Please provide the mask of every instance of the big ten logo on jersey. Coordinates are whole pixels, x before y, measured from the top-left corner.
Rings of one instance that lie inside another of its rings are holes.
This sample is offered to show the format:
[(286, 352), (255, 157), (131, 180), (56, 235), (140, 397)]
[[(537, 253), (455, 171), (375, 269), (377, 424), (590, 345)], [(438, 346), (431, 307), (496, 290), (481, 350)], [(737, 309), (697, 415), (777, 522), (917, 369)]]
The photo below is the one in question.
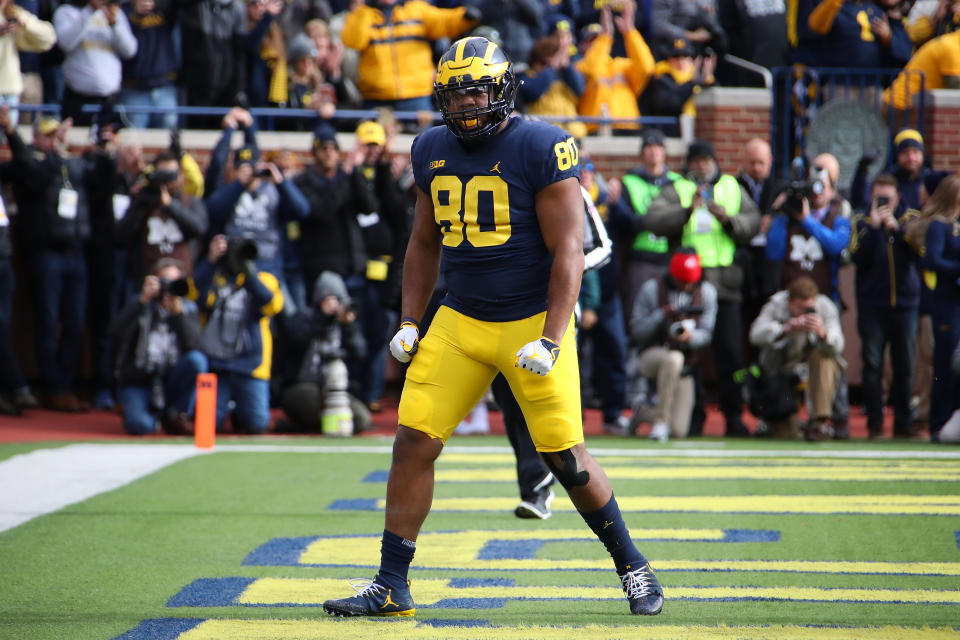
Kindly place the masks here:
[(579, 164), (579, 153), (574, 138), (570, 137), (563, 141), (559, 142), (554, 145), (554, 152), (556, 156), (559, 171), (565, 171)]
[(263, 192), (253, 194), (244, 190), (236, 204), (235, 209), (234, 224), (240, 228), (255, 231), (265, 231), (269, 229), (270, 223), (270, 217), (268, 209), (270, 199), (267, 193)]
[(823, 248), (815, 237), (806, 237), (802, 235), (794, 235), (790, 237), (790, 261), (797, 263), (804, 271), (812, 271), (815, 264), (824, 258)]
[(147, 236), (146, 241), (147, 245), (157, 247), (161, 254), (168, 254), (173, 252), (175, 245), (184, 241), (184, 237), (182, 231), (176, 221), (170, 218), (165, 218), (158, 216), (152, 216), (147, 219)]
[(434, 206), (435, 218), (443, 234), (443, 246), (458, 247), (466, 241), (473, 247), (488, 247), (502, 245), (512, 236), (508, 184), (498, 175), (483, 175), (473, 176), (465, 184), (458, 176), (436, 175), (431, 182), (431, 194)]
[(429, 167), (431, 170), (444, 167), (445, 163), (445, 160), (441, 159), (442, 160), (436, 160), (432, 161), (429, 163)]

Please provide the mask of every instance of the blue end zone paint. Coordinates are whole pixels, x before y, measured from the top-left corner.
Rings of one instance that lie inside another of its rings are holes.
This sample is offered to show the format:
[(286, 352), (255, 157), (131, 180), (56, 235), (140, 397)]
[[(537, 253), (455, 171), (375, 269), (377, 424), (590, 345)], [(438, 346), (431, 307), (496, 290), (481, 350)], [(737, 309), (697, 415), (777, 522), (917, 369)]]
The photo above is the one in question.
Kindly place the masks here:
[(378, 499), (374, 498), (370, 499), (342, 499), (334, 501), (328, 508), (330, 510), (365, 511), (375, 511), (379, 510), (377, 506)]
[(185, 587), (167, 602), (166, 607), (219, 606), (233, 606), (236, 600), (250, 584), (254, 582), (257, 578), (241, 577), (227, 577), (225, 578), (203, 578), (197, 579)]
[(201, 618), (162, 618), (141, 621), (138, 626), (112, 639), (113, 640), (174, 640), (181, 634), (189, 631), (205, 620)]
[(482, 560), (509, 559), (531, 559), (535, 557), (537, 552), (544, 544), (545, 540), (511, 540), (495, 539), (487, 542), (477, 555), (477, 559)]
[(960, 548), (960, 531), (956, 531), (955, 533), (955, 537), (957, 541), (958, 548)]
[(515, 580), (508, 578), (455, 578), (448, 581), (448, 586), (455, 588), (492, 587), (511, 587), (515, 586)]
[(370, 472), (365, 478), (364, 476), (363, 482), (368, 483), (383, 483), (387, 482), (389, 474), (389, 470), (377, 470)]
[(434, 628), (459, 627), (468, 627), (472, 628), (483, 627), (488, 627), (492, 626), (489, 620), (456, 619), (435, 619), (433, 620), (419, 620), (417, 626), (419, 628), (427, 627)]
[(499, 598), (450, 598), (448, 599), (442, 599), (431, 605), (423, 606), (418, 604), (418, 609), (422, 608), (437, 609), (502, 609), (508, 601), (517, 599)]
[(779, 542), (781, 538), (780, 530), (761, 530), (739, 529), (725, 529), (723, 538), (721, 542), (735, 543), (748, 542)]
[(321, 536), (307, 536), (309, 537), (275, 538), (265, 543), (253, 551), (243, 560), (242, 565), (255, 566), (294, 566), (299, 564), (299, 559), (309, 545)]

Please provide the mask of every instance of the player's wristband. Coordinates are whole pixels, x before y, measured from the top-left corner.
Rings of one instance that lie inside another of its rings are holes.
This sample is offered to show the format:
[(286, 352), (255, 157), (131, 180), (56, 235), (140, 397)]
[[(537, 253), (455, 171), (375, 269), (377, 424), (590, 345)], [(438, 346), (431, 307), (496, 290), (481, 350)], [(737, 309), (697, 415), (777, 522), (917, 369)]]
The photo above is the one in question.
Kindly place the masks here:
[(414, 319), (410, 317), (405, 317), (401, 319), (400, 326), (411, 325), (419, 331), (419, 326), (418, 322)]

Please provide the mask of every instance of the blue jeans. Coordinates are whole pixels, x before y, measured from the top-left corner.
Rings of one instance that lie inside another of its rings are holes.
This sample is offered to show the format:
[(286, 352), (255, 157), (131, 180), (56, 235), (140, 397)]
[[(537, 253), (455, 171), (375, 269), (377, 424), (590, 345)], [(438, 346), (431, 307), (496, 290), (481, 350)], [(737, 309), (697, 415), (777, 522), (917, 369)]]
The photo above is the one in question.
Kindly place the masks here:
[(0, 262), (0, 392), (7, 392), (19, 390), (26, 385), (10, 340), (10, 334), (12, 314), (12, 302), (15, 285), (15, 275), (10, 258), (2, 258)]
[(231, 400), (234, 402), (233, 417), (234, 430), (242, 433), (264, 433), (269, 427), (269, 381), (231, 372), (217, 372), (217, 386), (216, 428), (218, 433), (223, 432), (223, 424), (230, 410), (229, 404)]
[[(183, 355), (165, 377), (163, 383), (167, 409), (189, 415), (193, 413), (194, 407), (197, 374), (206, 372), (208, 367), (207, 357), (201, 352), (194, 350)], [(152, 433), (156, 430), (156, 417), (150, 408), (151, 387), (139, 386), (128, 386), (120, 389), (118, 398), (124, 409), (124, 428), (127, 433), (133, 435), (142, 435)]]
[(909, 432), (912, 425), (910, 405), (915, 344), (917, 331), (917, 309), (891, 309), (861, 307), (858, 317), (858, 329), (861, 341), (862, 379), (862, 392), (868, 430), (872, 433), (880, 433), (882, 429), (883, 408), (882, 382), (883, 355), (885, 346), (889, 343), (893, 373), (890, 393), (894, 411), (894, 432), (899, 433)]
[(38, 366), (40, 370), (44, 390), (48, 393), (72, 393), (83, 338), (86, 309), (87, 277), (86, 262), (82, 251), (62, 252), (40, 250), (32, 257), (31, 266), (36, 316), (35, 340)]
[[(141, 107), (155, 106), (160, 107), (178, 107), (177, 88), (173, 85), (169, 85), (147, 90), (123, 89), (118, 96), (117, 104)], [(160, 113), (137, 113), (125, 114), (132, 128), (155, 128), (170, 129), (177, 126), (177, 116), (176, 112)]]

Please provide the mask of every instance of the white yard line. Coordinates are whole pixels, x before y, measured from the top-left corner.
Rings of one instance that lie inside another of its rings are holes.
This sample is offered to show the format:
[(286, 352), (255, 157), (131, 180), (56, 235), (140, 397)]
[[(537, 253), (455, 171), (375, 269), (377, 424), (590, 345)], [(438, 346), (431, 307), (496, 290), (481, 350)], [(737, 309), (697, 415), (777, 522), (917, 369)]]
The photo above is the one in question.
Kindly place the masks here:
[(191, 446), (173, 445), (111, 444), (72, 444), (60, 448), (40, 449), (12, 457), (0, 463), (0, 532), (12, 528), (41, 515), (51, 513), (69, 505), (120, 487), (180, 460), (196, 455), (202, 451)]
[[(80, 443), (57, 448), (35, 450), (0, 462), (0, 531), (7, 530), (37, 517), (120, 487), (178, 461), (206, 452), (188, 444), (86, 444)], [(653, 449), (591, 448), (594, 456), (721, 458), (771, 458), (934, 459), (960, 459), (960, 451), (874, 450), (824, 450), (817, 448), (798, 450), (723, 449), (658, 447)], [(393, 447), (389, 445), (326, 445), (242, 444), (217, 444), (213, 452), (270, 453), (362, 453), (389, 456)], [(512, 449), (504, 446), (452, 446), (445, 447), (445, 452), (464, 454), (512, 454)]]

